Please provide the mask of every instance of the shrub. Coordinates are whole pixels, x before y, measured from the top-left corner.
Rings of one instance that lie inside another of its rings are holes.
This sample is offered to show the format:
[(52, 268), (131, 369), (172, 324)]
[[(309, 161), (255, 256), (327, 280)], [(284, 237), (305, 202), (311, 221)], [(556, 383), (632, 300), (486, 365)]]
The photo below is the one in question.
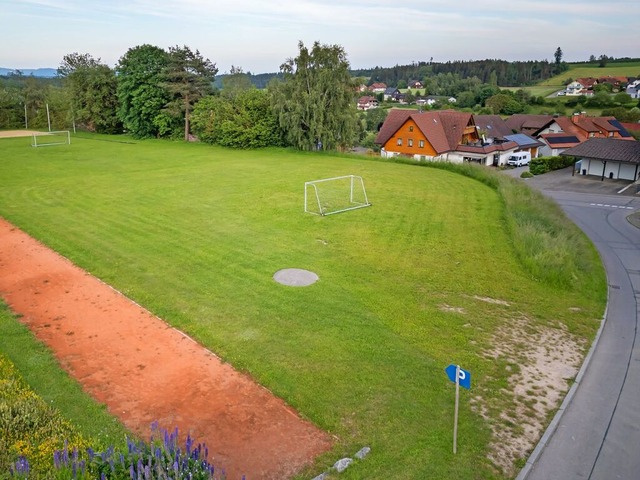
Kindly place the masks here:
[[(214, 466), (207, 461), (208, 451), (206, 445), (200, 443), (196, 445), (191, 436), (187, 434), (184, 450), (178, 446), (178, 428), (171, 432), (160, 428), (154, 422), (150, 443), (134, 440), (127, 438), (126, 447), (122, 452), (111, 446), (100, 454), (87, 447), (81, 454), (77, 447), (71, 450), (66, 442), (63, 449), (53, 452), (51, 468), (42, 478), (65, 479), (134, 479), (157, 480), (185, 478), (193, 480), (226, 479), (224, 471), (216, 473)], [(29, 463), (25, 456), (21, 456), (13, 464), (10, 469), (12, 476), (18, 478), (33, 478)]]
[(565, 156), (547, 156), (545, 157), (538, 157), (531, 160), (529, 170), (534, 175), (538, 175), (570, 166), (574, 164), (575, 160), (573, 157)]
[(47, 404), (31, 390), (10, 360), (0, 353), (0, 472), (7, 472), (13, 464), (15, 468), (15, 459), (22, 459), (22, 468), (28, 467), (33, 479), (50, 471), (53, 453), (67, 442), (72, 448), (83, 449), (89, 447), (89, 442), (68, 422), (61, 415), (58, 411)]
[(523, 171), (520, 176), (522, 178), (531, 178), (535, 176), (529, 171)]

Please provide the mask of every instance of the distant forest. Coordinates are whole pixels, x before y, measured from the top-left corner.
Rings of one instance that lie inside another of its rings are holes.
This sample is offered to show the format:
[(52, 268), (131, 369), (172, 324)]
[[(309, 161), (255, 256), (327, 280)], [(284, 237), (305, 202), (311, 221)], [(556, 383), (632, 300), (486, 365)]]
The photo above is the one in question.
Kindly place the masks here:
[[(437, 62), (419, 62), (408, 65), (398, 65), (391, 67), (382, 67), (378, 66), (367, 69), (357, 69), (351, 70), (352, 77), (365, 77), (367, 85), (377, 82), (381, 82), (393, 87), (397, 87), (399, 83), (407, 83), (417, 80), (422, 81), (426, 78), (440, 74), (453, 74), (462, 79), (476, 77), (483, 83), (493, 83), (501, 87), (519, 87), (528, 86), (552, 77), (567, 70), (570, 66), (564, 62), (558, 64), (546, 60), (538, 61), (518, 61), (512, 62), (495, 59), (482, 60)], [(251, 82), (258, 88), (265, 88), (273, 77), (280, 76), (280, 73), (266, 73), (255, 75), (248, 73)], [(607, 57), (607, 63), (637, 61), (640, 59), (624, 58), (616, 58)], [(221, 88), (223, 75), (218, 75), (216, 82)]]
[(375, 82), (383, 82), (390, 86), (397, 86), (399, 82), (403, 81), (407, 83), (417, 80), (422, 81), (426, 78), (441, 74), (452, 74), (457, 75), (462, 79), (476, 77), (483, 83), (491, 83), (500, 86), (527, 86), (549, 78), (568, 69), (568, 65), (564, 62), (557, 64), (546, 61), (528, 61), (510, 62), (503, 60), (485, 59), (487, 60), (461, 61), (450, 61), (445, 63), (429, 62), (421, 62), (403, 66), (397, 65), (393, 67), (376, 67), (372, 69), (361, 69), (352, 71), (355, 77), (369, 77), (369, 84)]
[[(352, 77), (365, 77), (367, 85), (377, 82), (382, 82), (391, 87), (396, 87), (400, 84), (417, 80), (422, 81), (427, 78), (441, 74), (455, 74), (462, 79), (476, 77), (483, 83), (492, 83), (501, 86), (527, 86), (549, 78), (568, 69), (568, 65), (563, 62), (559, 65), (545, 61), (510, 62), (502, 60), (477, 60), (475, 61), (450, 61), (445, 63), (429, 62), (420, 62), (407, 65), (398, 65), (391, 67), (383, 67), (377, 66), (373, 68), (351, 70)], [(252, 83), (258, 88), (266, 88), (271, 79), (281, 75), (277, 73), (265, 73), (256, 75), (247, 73)], [(221, 87), (224, 75), (217, 75), (216, 80), (216, 86)]]

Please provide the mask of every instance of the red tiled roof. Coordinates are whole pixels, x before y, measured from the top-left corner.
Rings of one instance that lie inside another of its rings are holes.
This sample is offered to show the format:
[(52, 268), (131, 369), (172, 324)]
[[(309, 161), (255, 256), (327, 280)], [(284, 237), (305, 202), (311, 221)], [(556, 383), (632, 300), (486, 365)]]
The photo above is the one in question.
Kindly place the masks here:
[(630, 131), (639, 132), (640, 130), (640, 123), (635, 123), (621, 122), (621, 124), (626, 130)]
[(456, 150), (463, 136), (465, 128), (471, 120), (471, 114), (449, 110), (441, 111), (418, 112), (414, 110), (392, 109), (389, 114), (376, 138), (375, 143), (383, 145), (392, 137), (409, 118), (414, 121), (427, 140), (438, 154)]
[(477, 145), (457, 145), (456, 150), (461, 152), (476, 153), (481, 153), (486, 154), (491, 153), (497, 151), (503, 151), (514, 150), (520, 146), (515, 141), (507, 141), (507, 142), (488, 144), (490, 145), (475, 146)]
[(515, 114), (505, 120), (506, 125), (512, 132), (521, 133), (529, 133), (536, 134), (536, 132), (543, 129), (553, 121), (554, 117), (550, 115), (519, 114)]
[(512, 134), (513, 133), (501, 116), (497, 115), (473, 115), (474, 121), (478, 128), (485, 131), (488, 137), (494, 138)]
[(382, 126), (375, 139), (375, 143), (382, 145), (388, 141), (393, 135), (415, 111), (404, 109), (391, 109), (388, 114)]

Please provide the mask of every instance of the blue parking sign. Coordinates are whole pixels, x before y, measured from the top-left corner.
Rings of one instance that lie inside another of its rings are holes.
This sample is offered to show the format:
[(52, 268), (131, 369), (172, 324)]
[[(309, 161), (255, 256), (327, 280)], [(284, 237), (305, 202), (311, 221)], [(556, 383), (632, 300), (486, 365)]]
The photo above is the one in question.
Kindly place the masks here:
[(459, 385), (466, 389), (470, 389), (471, 383), (471, 373), (458, 367), (457, 365), (452, 364), (445, 368), (445, 371), (448, 377), (453, 383), (456, 383), (456, 372), (459, 368), (458, 381)]

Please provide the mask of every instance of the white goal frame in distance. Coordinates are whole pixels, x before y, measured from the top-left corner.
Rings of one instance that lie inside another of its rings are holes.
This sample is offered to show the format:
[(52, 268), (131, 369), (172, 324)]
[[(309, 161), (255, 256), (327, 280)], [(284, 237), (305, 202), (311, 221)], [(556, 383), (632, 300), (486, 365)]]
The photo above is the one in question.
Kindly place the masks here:
[[(48, 146), (69, 144), (71, 143), (70, 138), (70, 131), (60, 131), (42, 132), (34, 133), (32, 136), (32, 141), (31, 146), (34, 147)], [(44, 137), (48, 136), (57, 135), (64, 136), (62, 135), (66, 134), (66, 140), (61, 139), (56, 141), (50, 142), (38, 143), (37, 138), (42, 136)]]
[[(323, 216), (371, 206), (367, 196), (363, 180), (361, 176), (353, 175), (342, 176), (305, 182), (305, 190), (304, 194), (305, 208), (305, 212)], [(337, 210), (327, 211), (322, 205), (316, 184), (324, 182), (336, 181), (344, 179), (350, 179), (349, 200), (349, 206)], [(318, 211), (309, 210), (309, 195), (310, 187), (314, 187), (312, 195), (315, 196), (315, 202), (317, 205)], [(355, 200), (354, 192), (357, 189), (361, 190), (361, 196), (364, 201)]]

